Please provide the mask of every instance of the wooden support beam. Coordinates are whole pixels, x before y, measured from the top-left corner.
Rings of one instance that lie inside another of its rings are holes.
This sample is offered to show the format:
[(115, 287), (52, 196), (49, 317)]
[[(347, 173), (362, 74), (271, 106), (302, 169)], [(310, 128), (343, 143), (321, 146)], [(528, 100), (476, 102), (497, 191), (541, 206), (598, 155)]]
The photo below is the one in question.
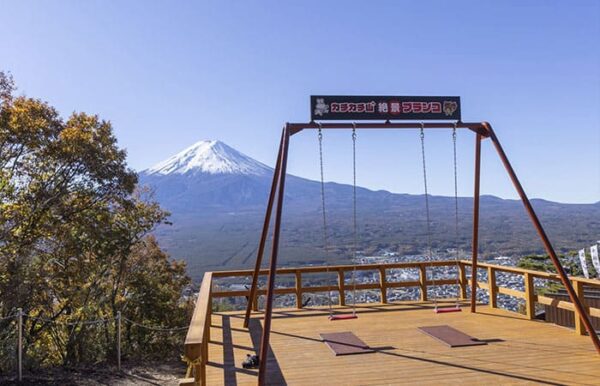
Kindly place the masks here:
[(270, 192), (267, 204), (263, 226), (258, 248), (254, 271), (252, 277), (252, 281), (244, 321), (244, 327), (248, 328), (249, 321), (252, 308), (257, 309), (256, 292), (259, 274), (269, 229), (273, 205), (278, 184), (281, 164), (281, 160), (283, 155), (284, 140), (286, 129), (283, 129), (279, 150), (276, 163)]
[(472, 262), (471, 266), (472, 272), (471, 276), (472, 278), (471, 290), (470, 309), (472, 313), (476, 312), (477, 292), (477, 269), (478, 247), (479, 223), (480, 186), (480, 175), (481, 153), (481, 145), (482, 135), (477, 132), (475, 142), (475, 164), (474, 187), (473, 210), (473, 224), (472, 247)]
[(279, 184), (273, 236), (267, 288), (264, 322), (260, 348), (258, 382), (259, 386), (265, 386), (267, 379), (267, 360), (270, 341), (270, 337), (274, 294), (276, 275), (278, 252), (280, 238), (282, 213), (283, 209), (285, 180), (286, 174), (288, 151), (290, 135), (287, 124), (283, 133), (283, 145), (279, 175)]

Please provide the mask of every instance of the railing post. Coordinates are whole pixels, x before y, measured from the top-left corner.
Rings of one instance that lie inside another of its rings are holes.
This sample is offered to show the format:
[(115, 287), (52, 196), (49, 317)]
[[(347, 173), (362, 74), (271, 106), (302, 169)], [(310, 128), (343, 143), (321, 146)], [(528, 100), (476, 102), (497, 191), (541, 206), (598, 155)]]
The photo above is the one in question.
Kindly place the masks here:
[(207, 340), (204, 339), (202, 344), (201, 353), (201, 360), (199, 364), (195, 366), (194, 376), (196, 384), (202, 385), (206, 385), (206, 368), (208, 352), (208, 347)]
[(17, 348), (18, 374), (18, 381), (21, 382), (23, 377), (22, 376), (22, 350), (23, 346), (22, 342), (23, 320), (23, 313), (22, 308), (18, 308), (17, 313), (18, 344)]
[(386, 275), (386, 271), (385, 267), (379, 267), (380, 284), (381, 302), (381, 303), (386, 304), (387, 302), (387, 292)]
[(118, 371), (121, 371), (121, 311), (117, 311), (116, 321), (117, 325), (117, 365)]
[(339, 300), (339, 304), (340, 306), (344, 306), (346, 305), (345, 294), (345, 277), (344, 272), (342, 269), (338, 269), (338, 282)]
[(530, 273), (526, 272), (524, 274), (525, 296), (525, 309), (527, 318), (531, 320), (535, 318), (535, 289), (534, 284), (533, 277)]
[(460, 262), (459, 265), (459, 272), (456, 274), (459, 274), (460, 296), (462, 300), (466, 299), (467, 295), (467, 279), (465, 267), (464, 263)]
[[(589, 312), (587, 305), (584, 298), (585, 297), (584, 292), (584, 288), (583, 283), (575, 279), (571, 279), (575, 291), (577, 296), (581, 301), (586, 311)], [(579, 335), (586, 335), (586, 329), (581, 317), (579, 313), (575, 307), (574, 316), (576, 333)]]
[(492, 308), (497, 308), (497, 290), (495, 273), (495, 269), (492, 267), (488, 267), (488, 283), (489, 303), (489, 307)]
[[(208, 344), (210, 340), (211, 333), (212, 317), (213, 309), (212, 286), (212, 278), (211, 280), (208, 292), (208, 298), (207, 317), (205, 322), (206, 340), (205, 339), (206, 343), (207, 348), (208, 348)], [(208, 352), (207, 350), (206, 361), (208, 360)]]
[(295, 274), (295, 285), (296, 303), (296, 307), (299, 309), (303, 308), (302, 307), (302, 284), (301, 271), (296, 269)]
[(422, 262), (419, 266), (419, 274), (420, 296), (420, 300), (423, 301), (427, 301), (428, 297), (427, 292), (427, 278), (426, 267)]

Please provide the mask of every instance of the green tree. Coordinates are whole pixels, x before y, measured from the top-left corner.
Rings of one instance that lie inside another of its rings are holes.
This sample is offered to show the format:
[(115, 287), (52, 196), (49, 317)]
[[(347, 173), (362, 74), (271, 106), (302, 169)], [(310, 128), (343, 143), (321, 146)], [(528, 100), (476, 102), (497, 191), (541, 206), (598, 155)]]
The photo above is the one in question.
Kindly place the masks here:
[[(74, 113), (64, 121), (52, 106), (41, 100), (14, 95), (14, 83), (10, 75), (0, 72), (0, 238), (0, 316), (14, 314), (19, 307), (32, 317), (26, 320), (27, 356), (31, 365), (76, 364), (81, 362), (104, 360), (113, 354), (115, 336), (114, 325), (64, 324), (94, 319), (112, 319), (120, 310), (128, 318), (163, 326), (183, 325), (187, 315), (186, 304), (180, 302), (182, 291), (189, 283), (184, 263), (171, 261), (149, 234), (157, 225), (165, 222), (168, 213), (161, 209), (146, 189), (137, 189), (137, 174), (126, 166), (126, 152), (118, 147), (110, 123), (94, 115)], [(129, 342), (150, 343), (149, 333), (129, 329)], [(4, 358), (0, 358), (0, 369)]]

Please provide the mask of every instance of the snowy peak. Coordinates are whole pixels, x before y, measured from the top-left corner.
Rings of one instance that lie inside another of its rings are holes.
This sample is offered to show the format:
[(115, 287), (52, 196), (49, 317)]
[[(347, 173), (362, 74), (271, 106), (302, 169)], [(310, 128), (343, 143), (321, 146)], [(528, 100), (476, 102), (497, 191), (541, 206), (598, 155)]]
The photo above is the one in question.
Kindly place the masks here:
[(222, 142), (214, 140), (209, 141), (201, 141), (191, 146), (146, 170), (144, 174), (153, 175), (192, 174), (198, 173), (219, 174), (230, 174), (261, 175), (272, 174), (272, 169), (265, 165), (245, 155)]

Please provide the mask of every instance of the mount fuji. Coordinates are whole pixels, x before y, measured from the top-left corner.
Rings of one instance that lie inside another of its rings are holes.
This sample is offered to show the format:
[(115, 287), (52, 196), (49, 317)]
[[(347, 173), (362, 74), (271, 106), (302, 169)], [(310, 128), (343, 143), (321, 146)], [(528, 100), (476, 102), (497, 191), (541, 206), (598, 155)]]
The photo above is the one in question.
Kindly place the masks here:
[[(238, 151), (218, 140), (199, 141), (199, 142), (143, 171), (139, 175), (141, 184), (151, 186), (159, 203), (177, 217), (186, 217), (211, 213), (215, 215), (264, 211), (273, 176), (274, 169)], [(317, 182), (289, 175), (286, 179), (286, 205), (288, 209), (312, 207), (313, 209), (318, 208), (318, 200), (309, 201), (318, 197), (320, 187)]]
[[(255, 160), (222, 142), (213, 140), (199, 142), (139, 173), (139, 184), (151, 187), (159, 204), (171, 213), (172, 226), (161, 226), (155, 232), (162, 245), (173, 257), (187, 260), (189, 274), (197, 280), (207, 270), (250, 268), (254, 261), (273, 173), (272, 168)], [(323, 240), (319, 182), (287, 175), (280, 259), (282, 265), (301, 265), (309, 263), (347, 263), (353, 239), (352, 228), (352, 186), (335, 183), (325, 183), (328, 215), (330, 252), (325, 256), (322, 249)], [(424, 199), (422, 195), (401, 194), (357, 188), (360, 249), (369, 255), (383, 250), (407, 254), (419, 254), (426, 246)], [(480, 247), (483, 256), (491, 256), (544, 252), (519, 200), (503, 200), (492, 196), (481, 196)], [(582, 243), (596, 241), (600, 230), (600, 202), (593, 204), (563, 204), (536, 199), (531, 201), (558, 250), (564, 252), (581, 247)], [(432, 221), (432, 247), (441, 251), (454, 246), (454, 201), (453, 197), (431, 196), (429, 201)], [(472, 198), (459, 198), (460, 217), (459, 248), (469, 251), (472, 220)]]
[(200, 141), (150, 168), (145, 171), (146, 175), (193, 174), (203, 173), (210, 174), (240, 174), (262, 176), (272, 174), (273, 169), (247, 156), (232, 148), (224, 143), (217, 140), (210, 140), (208, 141)]

